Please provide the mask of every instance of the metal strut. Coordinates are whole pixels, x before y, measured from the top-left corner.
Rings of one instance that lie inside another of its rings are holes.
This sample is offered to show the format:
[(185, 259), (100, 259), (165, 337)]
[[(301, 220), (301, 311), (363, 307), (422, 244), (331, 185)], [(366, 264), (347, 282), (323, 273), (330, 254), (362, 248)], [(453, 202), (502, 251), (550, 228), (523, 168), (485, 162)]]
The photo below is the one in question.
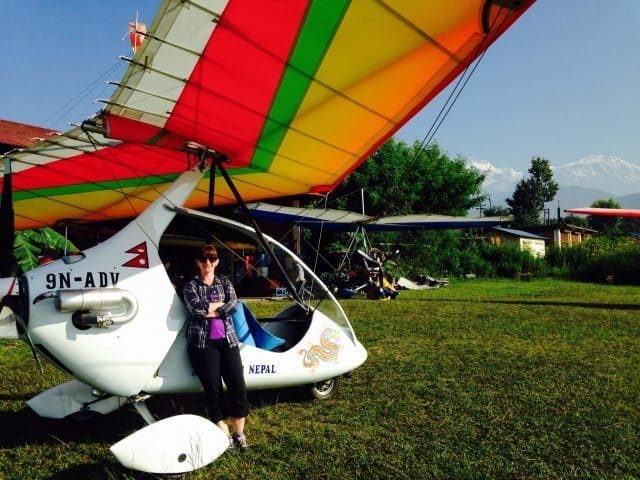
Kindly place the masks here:
[(151, 396), (147, 394), (136, 394), (138, 395), (131, 396), (130, 400), (137, 412), (145, 421), (149, 426), (156, 421), (145, 402)]
[[(215, 167), (219, 170), (221, 174), (234, 196), (242, 212), (256, 232), (259, 241), (262, 247), (276, 264), (286, 281), (288, 287), (295, 301), (304, 309), (308, 311), (308, 306), (302, 299), (293, 282), (278, 258), (274, 253), (270, 245), (264, 237), (263, 233), (254, 217), (253, 217), (236, 187), (222, 163), (229, 161), (226, 156), (217, 152), (207, 151), (203, 150), (205, 155), (209, 155), (212, 163), (210, 174), (213, 178), (215, 174)], [(213, 201), (211, 199), (211, 207)]]
[(215, 175), (216, 163), (212, 162), (210, 167), (209, 176), (209, 181), (208, 204), (208, 209), (212, 209), (214, 205), (215, 189)]

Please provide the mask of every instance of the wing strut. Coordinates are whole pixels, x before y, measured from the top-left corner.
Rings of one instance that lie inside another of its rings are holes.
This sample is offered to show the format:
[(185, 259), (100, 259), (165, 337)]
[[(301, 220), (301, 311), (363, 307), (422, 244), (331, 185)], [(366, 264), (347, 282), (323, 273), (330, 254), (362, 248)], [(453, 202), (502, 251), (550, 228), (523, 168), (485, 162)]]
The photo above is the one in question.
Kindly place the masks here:
[(198, 148), (196, 152), (198, 160), (202, 162), (208, 158), (211, 160), (210, 179), (209, 206), (213, 207), (213, 193), (212, 189), (215, 182), (215, 169), (219, 171), (233, 194), (238, 204), (240, 209), (256, 232), (259, 241), (262, 247), (283, 274), (288, 288), (296, 302), (304, 309), (308, 309), (307, 305), (302, 299), (294, 284), (279, 259), (272, 250), (271, 246), (266, 240), (261, 229), (251, 214), (247, 206), (236, 187), (223, 164), (224, 162), (228, 162), (228, 158), (223, 154), (203, 148)]
[[(208, 209), (212, 209), (214, 205), (215, 189), (215, 171), (218, 164), (212, 161), (209, 174), (209, 184), (208, 205)], [(202, 150), (200, 155), (203, 157), (202, 160), (204, 160), (204, 154), (203, 155), (204, 150)]]

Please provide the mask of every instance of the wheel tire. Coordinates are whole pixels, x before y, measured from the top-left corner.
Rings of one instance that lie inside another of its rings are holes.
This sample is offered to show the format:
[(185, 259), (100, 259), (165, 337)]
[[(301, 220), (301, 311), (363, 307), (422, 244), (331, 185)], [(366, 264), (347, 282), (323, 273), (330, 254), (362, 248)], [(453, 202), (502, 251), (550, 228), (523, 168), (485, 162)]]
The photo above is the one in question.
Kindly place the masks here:
[(326, 400), (335, 397), (338, 391), (339, 383), (339, 377), (334, 377), (321, 382), (317, 382), (313, 384), (308, 387), (308, 391), (311, 397), (317, 400)]

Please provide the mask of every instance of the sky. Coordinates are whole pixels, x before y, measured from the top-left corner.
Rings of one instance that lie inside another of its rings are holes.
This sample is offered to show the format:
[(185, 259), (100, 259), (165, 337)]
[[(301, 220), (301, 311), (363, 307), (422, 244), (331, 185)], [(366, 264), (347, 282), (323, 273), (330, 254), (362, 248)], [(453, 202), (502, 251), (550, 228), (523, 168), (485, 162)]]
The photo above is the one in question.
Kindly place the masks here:
[[(640, 0), (540, 0), (489, 49), (433, 138), (450, 156), (490, 162), (497, 167), (526, 171), (533, 156), (543, 156), (555, 167), (592, 155), (617, 156), (628, 162), (640, 164), (640, 136), (636, 131), (640, 124), (640, 53)], [(120, 81), (126, 68), (118, 55), (131, 55), (127, 30), (128, 22), (136, 18), (150, 25), (161, 0), (114, 0), (106, 1), (68, 0), (57, 2), (45, 0), (0, 0), (3, 23), (3, 40), (0, 45), (4, 68), (0, 78), (0, 118), (63, 130), (100, 110), (95, 98), (109, 99), (113, 90), (105, 80)], [(450, 92), (449, 87), (397, 133), (398, 138), (409, 143), (424, 139)]]

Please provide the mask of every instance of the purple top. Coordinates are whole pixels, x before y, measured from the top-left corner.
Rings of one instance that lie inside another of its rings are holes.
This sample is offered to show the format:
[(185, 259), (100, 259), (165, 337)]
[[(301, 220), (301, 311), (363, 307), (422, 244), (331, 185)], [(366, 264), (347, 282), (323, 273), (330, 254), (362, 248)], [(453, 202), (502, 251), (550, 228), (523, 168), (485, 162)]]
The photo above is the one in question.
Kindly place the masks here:
[(224, 322), (221, 318), (217, 317), (213, 317), (215, 318), (210, 318), (210, 332), (209, 339), (221, 339), (226, 338), (226, 334)]

